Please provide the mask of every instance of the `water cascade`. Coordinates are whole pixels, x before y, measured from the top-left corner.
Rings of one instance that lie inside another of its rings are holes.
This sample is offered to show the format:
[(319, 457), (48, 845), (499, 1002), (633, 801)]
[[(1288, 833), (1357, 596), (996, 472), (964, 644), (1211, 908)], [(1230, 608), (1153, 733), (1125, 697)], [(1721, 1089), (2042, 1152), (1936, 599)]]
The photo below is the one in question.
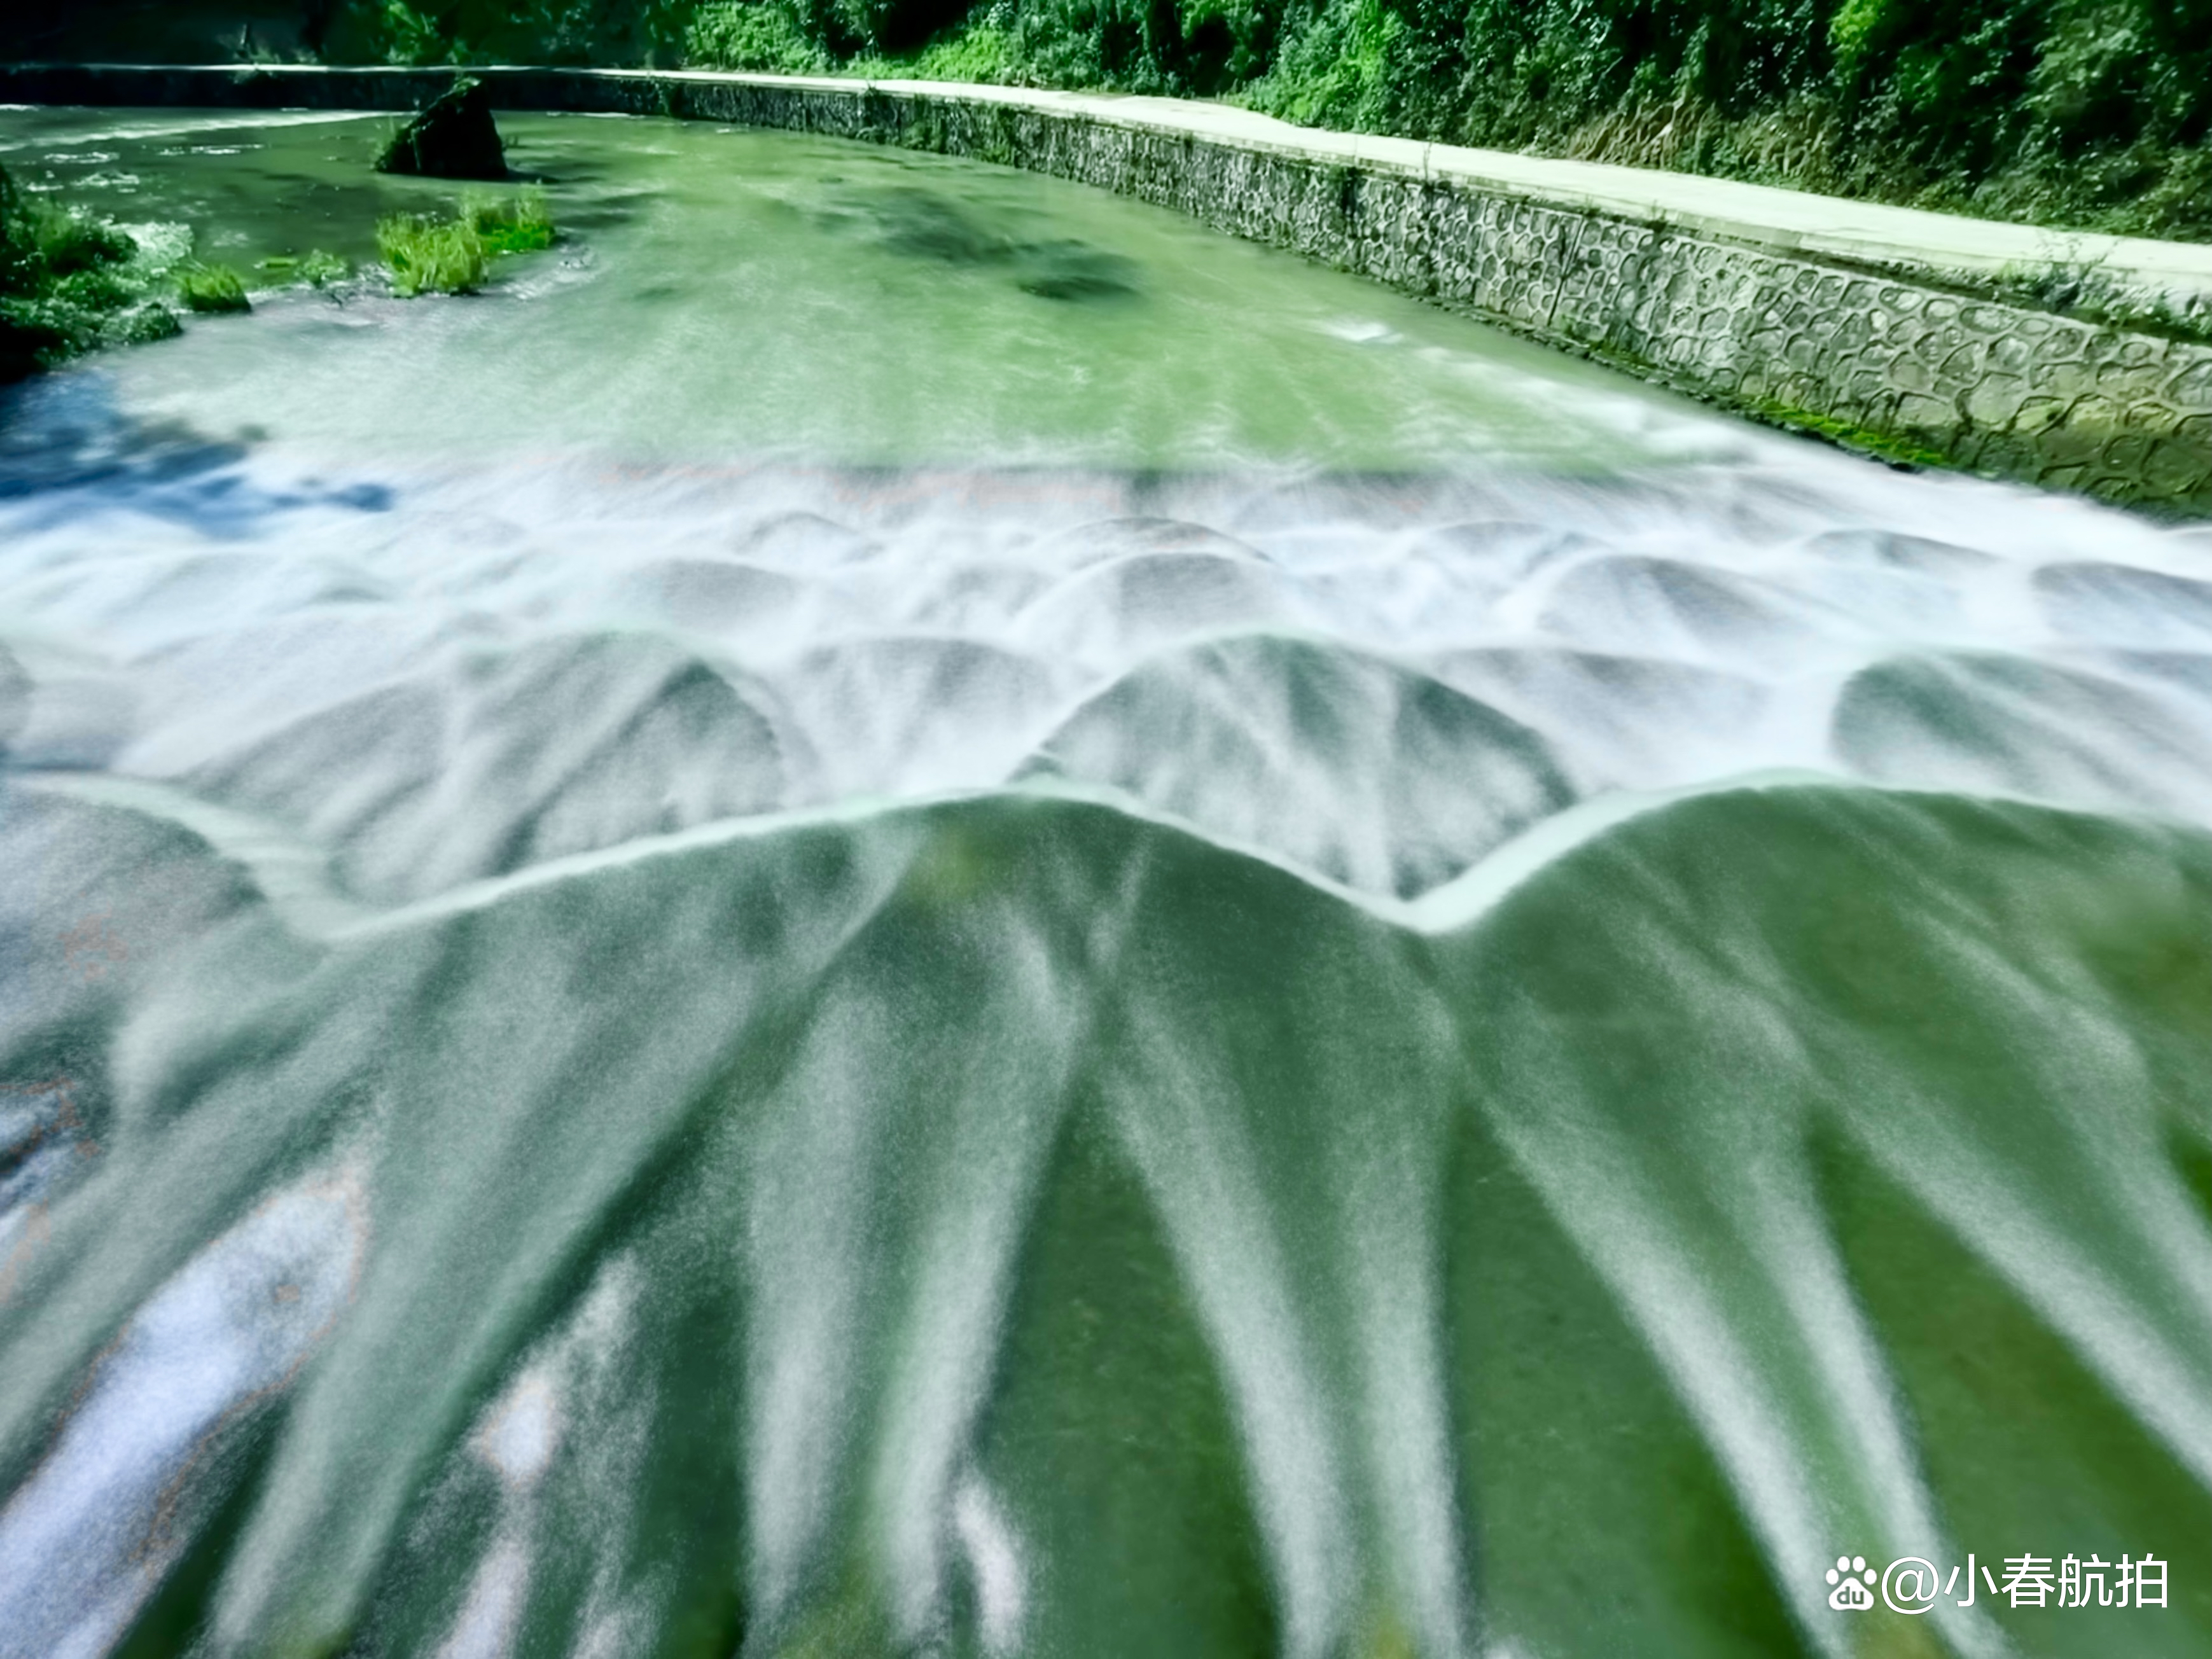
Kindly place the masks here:
[[(1899, 473), (1744, 426), (1299, 262), (1047, 179), (788, 136), (553, 117), (503, 124), (568, 235), (472, 300), (301, 291), (11, 392), (0, 409), (0, 1654), (1424, 1656), (2200, 1654), (2212, 1627), (2212, 535), (1972, 479)], [(369, 172), (380, 120), (83, 111), (0, 112), (0, 161), (131, 222), (182, 202), (212, 252), (245, 264), (316, 245), (363, 259), (375, 211), (447, 188)], [(1966, 1553), (2166, 1559), (2167, 1608), (1832, 1613), (1825, 1567)]]

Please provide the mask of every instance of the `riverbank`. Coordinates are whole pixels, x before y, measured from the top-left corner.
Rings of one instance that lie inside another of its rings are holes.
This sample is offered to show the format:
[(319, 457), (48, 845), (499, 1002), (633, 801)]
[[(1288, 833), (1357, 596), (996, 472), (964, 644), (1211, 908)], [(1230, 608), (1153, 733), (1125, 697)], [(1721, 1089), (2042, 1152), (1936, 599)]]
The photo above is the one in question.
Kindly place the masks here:
[[(501, 109), (649, 113), (811, 131), (1024, 167), (1183, 210), (1219, 230), (1290, 249), (1759, 419), (1903, 464), (1943, 465), (2193, 517), (2212, 513), (2212, 249), (2135, 239), (2045, 231), (1685, 175), (1304, 129), (1224, 105), (967, 85), (684, 72), (490, 68), (479, 72)], [(251, 69), (68, 65), (0, 69), (0, 100), (25, 103), (398, 109), (416, 107), (447, 83), (444, 71), (275, 66)]]

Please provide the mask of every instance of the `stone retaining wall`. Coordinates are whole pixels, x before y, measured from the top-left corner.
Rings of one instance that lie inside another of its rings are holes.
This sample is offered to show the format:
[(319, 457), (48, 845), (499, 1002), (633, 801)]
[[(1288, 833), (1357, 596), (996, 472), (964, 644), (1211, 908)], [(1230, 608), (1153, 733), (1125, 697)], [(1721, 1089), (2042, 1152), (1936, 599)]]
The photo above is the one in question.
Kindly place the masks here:
[[(2212, 513), (2212, 346), (2009, 305), (1934, 272), (1906, 273), (1779, 247), (1766, 240), (1551, 198), (1538, 190), (1449, 175), (1418, 144), (1313, 133), (1311, 144), (1116, 116), (1109, 100), (989, 89), (692, 73), (520, 69), (481, 70), (500, 108), (655, 114), (808, 131), (1018, 165), (1179, 210), (1225, 232), (1297, 252), (1741, 411), (1896, 459), (1924, 459), (2197, 516)], [(247, 70), (62, 66), (0, 69), (0, 102), (407, 109), (428, 100), (450, 77), (430, 71), (292, 68)]]

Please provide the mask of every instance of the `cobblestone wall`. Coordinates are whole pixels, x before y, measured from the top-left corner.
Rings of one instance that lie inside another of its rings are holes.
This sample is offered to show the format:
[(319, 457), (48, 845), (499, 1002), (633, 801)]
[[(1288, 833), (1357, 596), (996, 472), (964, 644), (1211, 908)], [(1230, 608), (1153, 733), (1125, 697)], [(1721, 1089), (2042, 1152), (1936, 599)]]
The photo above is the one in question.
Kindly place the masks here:
[[(953, 154), (1041, 171), (1179, 210), (1225, 232), (1293, 250), (1728, 406), (1875, 450), (2198, 515), (2212, 514), (2212, 347), (2035, 311), (1886, 272), (1873, 273), (1388, 164), (1363, 161), (942, 90), (629, 72), (515, 70), (483, 71), (501, 107), (659, 114), (791, 129)], [(428, 100), (447, 77), (422, 71), (287, 70), (267, 72), (97, 68), (0, 70), (0, 101), (408, 108)]]

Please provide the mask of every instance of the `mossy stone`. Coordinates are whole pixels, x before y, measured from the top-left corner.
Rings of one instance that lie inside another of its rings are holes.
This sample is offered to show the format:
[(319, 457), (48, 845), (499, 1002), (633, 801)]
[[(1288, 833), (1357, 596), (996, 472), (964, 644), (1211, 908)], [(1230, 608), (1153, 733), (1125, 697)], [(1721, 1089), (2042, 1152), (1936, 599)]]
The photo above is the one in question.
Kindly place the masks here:
[(509, 176), (501, 141), (494, 121), (488, 89), (481, 81), (463, 77), (407, 123), (386, 146), (375, 164), (378, 171), (398, 174), (471, 179), (503, 179)]

